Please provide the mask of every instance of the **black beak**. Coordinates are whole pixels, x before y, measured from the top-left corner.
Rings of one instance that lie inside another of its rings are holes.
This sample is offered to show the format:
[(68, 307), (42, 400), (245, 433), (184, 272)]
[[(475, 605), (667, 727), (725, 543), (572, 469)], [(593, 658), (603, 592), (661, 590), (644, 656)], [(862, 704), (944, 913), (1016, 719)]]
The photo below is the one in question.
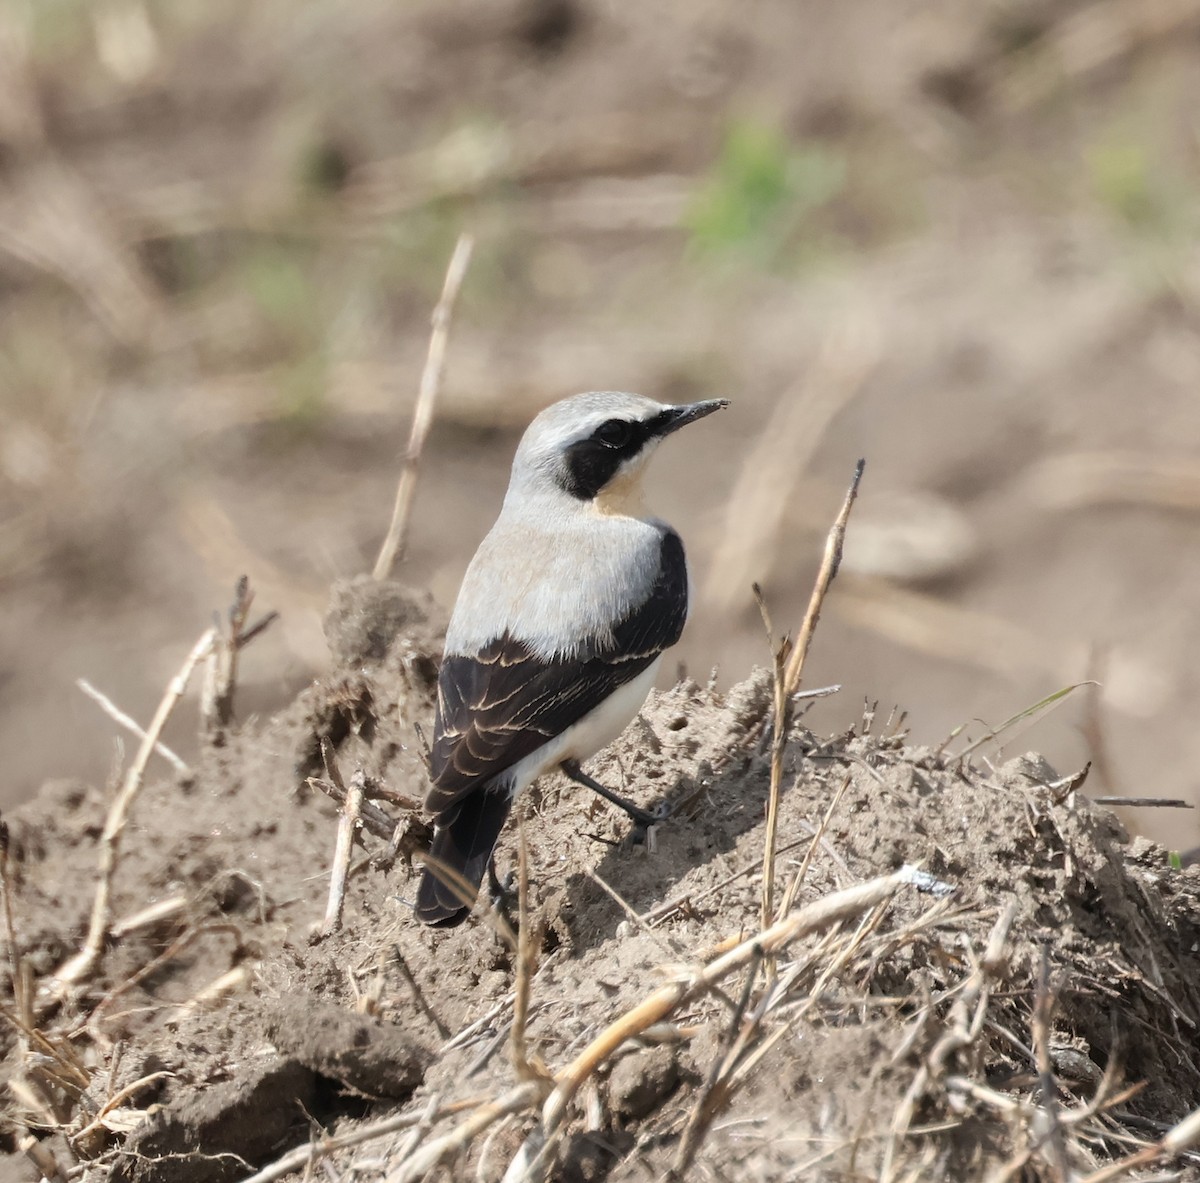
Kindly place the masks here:
[(663, 437), (728, 405), (728, 399), (715, 399), (669, 407), (657, 416), (654, 421), (654, 434)]

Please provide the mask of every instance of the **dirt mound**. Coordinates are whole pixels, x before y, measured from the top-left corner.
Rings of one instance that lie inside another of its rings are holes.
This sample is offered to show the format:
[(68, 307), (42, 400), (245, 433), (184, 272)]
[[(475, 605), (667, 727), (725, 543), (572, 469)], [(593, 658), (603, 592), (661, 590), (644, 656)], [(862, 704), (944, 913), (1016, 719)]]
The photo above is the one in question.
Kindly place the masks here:
[[(649, 850), (629, 845), (625, 819), (564, 781), (546, 779), (526, 801), (532, 969), (479, 918), (446, 933), (417, 926), (408, 911), (415, 881), (403, 855), (423, 833), (417, 818), (401, 829), (400, 858), (384, 859), (387, 832), (425, 788), (417, 725), (430, 719), (438, 643), (428, 604), (402, 589), (361, 581), (338, 588), (326, 627), (338, 666), (281, 713), (205, 750), (191, 777), (147, 786), (126, 831), (114, 886), (112, 934), (97, 972), (79, 988), (51, 997), (54, 970), (80, 948), (87, 927), (107, 794), (77, 783), (57, 783), (9, 820), (15, 955), (29, 1005), (6, 999), (4, 1178), (63, 1178), (201, 1182), (284, 1177), (314, 1156), (331, 1158), (336, 1178), (413, 1180), (442, 1163), (443, 1177), (512, 1178), (545, 1147), (529, 1178), (632, 1180), (650, 1178), (975, 1178), (1008, 1163), (1015, 1178), (1093, 1171), (1153, 1143), (1200, 1104), (1200, 873), (1179, 870), (1032, 755), (997, 766), (906, 746), (902, 733), (868, 713), (851, 733), (822, 739), (795, 725), (786, 747), (774, 901), (795, 895), (784, 920), (760, 934), (770, 683), (761, 671), (728, 692), (686, 681), (660, 695), (592, 771), (638, 801), (672, 805)], [(313, 784), (326, 776), (323, 743), (376, 794), (353, 864), (341, 930), (320, 936), (338, 807)], [(501, 870), (516, 863), (516, 826), (500, 847)]]

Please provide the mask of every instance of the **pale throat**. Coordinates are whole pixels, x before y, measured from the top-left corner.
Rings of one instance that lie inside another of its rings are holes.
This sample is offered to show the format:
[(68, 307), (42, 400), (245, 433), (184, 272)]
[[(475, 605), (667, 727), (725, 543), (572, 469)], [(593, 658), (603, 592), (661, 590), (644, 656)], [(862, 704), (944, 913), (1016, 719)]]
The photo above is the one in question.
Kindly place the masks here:
[(600, 491), (592, 503), (594, 511), (604, 516), (615, 516), (647, 519), (652, 516), (646, 504), (642, 480), (642, 465), (620, 472)]

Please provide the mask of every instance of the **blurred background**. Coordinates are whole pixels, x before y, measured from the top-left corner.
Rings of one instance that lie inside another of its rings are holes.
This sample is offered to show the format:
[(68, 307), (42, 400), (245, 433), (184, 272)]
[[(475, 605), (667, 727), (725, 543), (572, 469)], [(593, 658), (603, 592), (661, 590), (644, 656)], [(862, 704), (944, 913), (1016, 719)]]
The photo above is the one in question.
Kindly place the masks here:
[[(864, 697), (907, 710), (915, 740), (936, 744), (966, 723), (950, 750), (1070, 682), (1102, 681), (1005, 746), (1009, 756), (1036, 746), (1064, 773), (1096, 759), (1089, 791), (1197, 797), (1200, 738), (1200, 7), (1196, 0), (986, 0), (615, 4), (604, 0), (27, 0), (5, 0), (0, 26), (0, 801), (25, 799), (49, 776), (105, 777), (115, 728), (73, 685), (84, 676), (144, 722), (183, 656), (244, 571), (280, 621), (245, 656), (242, 710), (273, 710), (328, 661), (319, 623), (332, 580), (370, 569), (386, 527), (438, 291), (457, 234), (470, 228), (478, 244), (455, 314), (444, 390), (423, 468), (409, 553), (396, 573), (450, 608), (464, 566), (494, 516), (520, 430), (543, 405), (580, 389), (627, 388), (667, 401), (728, 396), (732, 407), (664, 447), (652, 474), (658, 508), (686, 537), (696, 590), (692, 622), (677, 655), (694, 677), (732, 684), (769, 656), (750, 582), (762, 582), (779, 631), (799, 625), (826, 533), (859, 455), (869, 461), (842, 574), (825, 609), (805, 681), (845, 687), (811, 709), (812, 726), (829, 733), (859, 720)], [(1141, 810), (1126, 820), (1177, 849), (1200, 843), (1197, 814)], [(191, 721), (179, 717), (170, 738), (186, 752)]]

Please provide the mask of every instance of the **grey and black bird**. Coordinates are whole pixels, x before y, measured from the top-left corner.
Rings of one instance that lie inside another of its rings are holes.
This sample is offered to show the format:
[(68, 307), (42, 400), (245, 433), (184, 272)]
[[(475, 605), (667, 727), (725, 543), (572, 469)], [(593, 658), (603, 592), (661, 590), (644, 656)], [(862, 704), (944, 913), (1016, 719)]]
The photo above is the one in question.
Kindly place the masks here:
[(435, 837), (417, 892), (416, 915), (427, 924), (450, 926), (463, 922), (471, 906), (440, 868), (448, 868), (468, 884), (472, 900), (492, 863), (494, 847), (516, 796), (539, 776), (556, 768), (620, 806), (643, 826), (655, 819), (584, 774), (579, 765), (614, 740), (635, 717), (654, 682), (662, 653), (678, 640), (688, 615), (688, 574), (680, 535), (646, 509), (641, 480), (647, 460), (666, 436), (728, 404), (723, 399), (673, 406), (628, 393), (594, 391), (557, 402), (536, 416), (518, 446), (501, 513), (467, 568), (447, 633), (430, 758), (432, 785), (425, 806), (435, 817)]

